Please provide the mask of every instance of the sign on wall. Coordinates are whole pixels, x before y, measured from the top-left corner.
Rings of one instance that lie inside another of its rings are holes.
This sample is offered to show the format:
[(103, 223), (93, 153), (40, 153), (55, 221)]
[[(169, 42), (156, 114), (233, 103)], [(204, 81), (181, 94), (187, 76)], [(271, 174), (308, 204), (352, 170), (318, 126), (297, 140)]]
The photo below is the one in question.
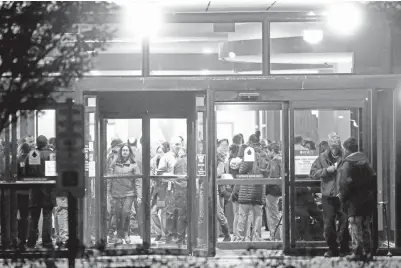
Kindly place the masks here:
[(197, 154), (196, 158), (197, 176), (198, 177), (202, 176), (206, 176), (207, 171), (206, 160), (206, 154)]
[(309, 175), (310, 173), (311, 167), (314, 161), (318, 158), (318, 154), (317, 151), (307, 150), (295, 150), (295, 175)]

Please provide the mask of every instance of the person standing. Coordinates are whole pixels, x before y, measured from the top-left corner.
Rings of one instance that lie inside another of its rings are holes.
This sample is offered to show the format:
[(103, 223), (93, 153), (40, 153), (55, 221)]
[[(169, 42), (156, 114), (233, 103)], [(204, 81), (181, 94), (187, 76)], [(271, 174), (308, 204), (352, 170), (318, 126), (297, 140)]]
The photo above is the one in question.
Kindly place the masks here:
[(376, 207), (375, 198), (376, 174), (371, 164), (365, 155), (359, 151), (357, 140), (352, 136), (343, 143), (345, 158), (339, 168), (339, 197), (343, 205), (344, 211), (347, 215), (349, 220), (349, 230), (352, 240), (352, 253), (349, 257), (350, 260), (370, 259), (372, 257), (371, 246), (371, 236), (370, 223), (372, 219), (372, 215)]
[[(341, 137), (336, 133), (332, 132), (328, 136), (329, 149), (319, 155), (312, 165), (310, 175), (312, 179), (321, 180), (322, 206), (323, 210), (324, 230), (324, 236), (329, 248), (329, 250), (323, 255), (326, 257), (345, 256), (349, 251), (349, 235), (347, 225), (347, 218), (341, 207), (341, 203), (338, 197), (337, 176), (337, 166), (340, 162), (342, 158)], [(339, 223), (338, 232), (336, 226), (336, 219)]]
[[(42, 234), (42, 244), (44, 248), (53, 248), (53, 245), (51, 237), (52, 227), (52, 211), (56, 204), (56, 199), (51, 186), (46, 185), (46, 186), (31, 188), (29, 192), (29, 207), (28, 230), (28, 235), (27, 248), (34, 248), (38, 238), (38, 229), (40, 214), (43, 213)], [(40, 154), (40, 165), (29, 165), (29, 157), (26, 158), (26, 176), (33, 177), (45, 177), (45, 161), (49, 160), (51, 151), (48, 147), (48, 139), (42, 135), (38, 137), (36, 142), (38, 150)]]

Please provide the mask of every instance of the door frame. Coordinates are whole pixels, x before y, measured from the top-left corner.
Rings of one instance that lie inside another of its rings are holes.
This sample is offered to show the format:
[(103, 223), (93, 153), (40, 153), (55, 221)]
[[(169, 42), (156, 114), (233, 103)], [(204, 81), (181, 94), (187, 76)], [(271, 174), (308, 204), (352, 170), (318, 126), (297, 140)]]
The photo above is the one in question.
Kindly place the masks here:
[[(290, 172), (293, 166), (290, 160), (290, 140), (291, 126), (293, 129), (293, 125), (290, 124), (291, 107), (289, 101), (259, 101), (216, 101), (213, 105), (215, 113), (214, 117), (216, 118), (216, 116), (220, 106), (222, 110), (228, 110), (232, 107), (236, 106), (237, 109), (254, 111), (261, 110), (280, 111), (282, 112), (281, 129), (281, 143), (283, 155), (283, 159), (282, 166), (283, 170), (282, 187), (283, 188), (282, 195), (283, 204), (282, 213), (283, 237), (281, 242), (220, 242), (219, 244), (223, 250), (230, 250), (254, 248), (265, 249), (278, 249), (282, 248), (286, 252), (290, 245), (290, 220), (289, 216), (290, 200)], [(212, 228), (211, 232), (214, 242), (216, 239), (217, 228)], [(216, 187), (219, 183), (217, 180), (216, 175), (212, 175), (212, 182)], [(213, 133), (217, 133), (217, 120), (215, 120), (213, 126)], [(215, 143), (213, 147), (214, 152), (217, 146)], [(213, 162), (213, 168), (216, 165), (215, 160)], [(233, 184), (239, 179), (233, 179)], [(216, 207), (216, 201), (214, 201), (214, 207)], [(227, 184), (225, 180), (223, 184)], [(215, 247), (218, 247), (215, 242)]]
[[(196, 147), (196, 110), (195, 101), (196, 95), (194, 91), (192, 100), (193, 102), (193, 109), (184, 114), (174, 110), (174, 106), (170, 111), (156, 112), (143, 111), (142, 113), (132, 114), (124, 113), (117, 115), (113, 113), (100, 112), (100, 116), (98, 121), (100, 136), (98, 143), (99, 152), (104, 152), (107, 147), (107, 127), (106, 120), (111, 119), (142, 119), (142, 125), (142, 201), (144, 221), (143, 236), (142, 245), (136, 249), (134, 244), (131, 248), (117, 248), (119, 249), (106, 248), (106, 252), (112, 254), (118, 251), (119, 255), (132, 254), (165, 254), (188, 255), (194, 253), (193, 246), (195, 242), (194, 235), (195, 222), (193, 218), (193, 210), (194, 204), (193, 199), (196, 194), (196, 187), (195, 183), (196, 173), (195, 151)], [(188, 225), (187, 244), (187, 248), (152, 248), (150, 235), (151, 227), (150, 190), (150, 120), (154, 118), (161, 119), (185, 119), (187, 128), (187, 155), (188, 159), (187, 166), (188, 173), (187, 196), (187, 221)], [(103, 153), (98, 153), (99, 170), (99, 189), (100, 195), (98, 201), (99, 205), (106, 197), (105, 192), (106, 190), (104, 180), (104, 164)], [(102, 219), (102, 224), (96, 228), (101, 228), (101, 238), (105, 239), (106, 231), (105, 206), (102, 206), (101, 216), (97, 217)]]

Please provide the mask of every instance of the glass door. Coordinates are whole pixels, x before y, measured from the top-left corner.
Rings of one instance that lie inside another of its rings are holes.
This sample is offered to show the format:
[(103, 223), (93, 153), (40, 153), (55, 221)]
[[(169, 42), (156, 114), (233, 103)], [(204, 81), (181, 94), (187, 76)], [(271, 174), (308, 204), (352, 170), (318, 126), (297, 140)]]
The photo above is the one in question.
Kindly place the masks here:
[(216, 132), (217, 136), (216, 155), (216, 172), (215, 181), (217, 185), (216, 198), (217, 227), (211, 231), (216, 233), (215, 238), (217, 242), (216, 246), (218, 250), (228, 250), (257, 248), (270, 249), (282, 249), (285, 244), (289, 245), (289, 218), (288, 214), (289, 202), (289, 124), (288, 117), (289, 106), (288, 102), (220, 102), (216, 104)]
[(290, 249), (298, 253), (308, 250), (319, 248), (327, 248), (327, 244), (324, 237), (324, 223), (322, 209), (322, 203), (325, 201), (322, 195), (320, 186), (321, 182), (319, 178), (311, 178), (311, 167), (320, 154), (328, 150), (328, 134), (334, 132), (339, 135), (342, 142), (352, 136), (358, 139), (359, 149), (369, 155), (368, 150), (364, 148), (363, 127), (361, 118), (362, 112), (362, 107), (348, 107), (341, 103), (328, 105), (324, 107), (320, 104), (310, 105), (306, 106), (298, 103), (293, 103), (291, 111), (290, 122), (293, 128), (290, 134), (291, 150), (290, 159), (293, 163), (294, 167), (290, 175), (290, 224), (291, 228), (290, 239)]
[(204, 122), (206, 114), (202, 113), (197, 116), (195, 106), (195, 94), (193, 94), (189, 104), (185, 107), (186, 113), (179, 109), (163, 108), (159, 107), (154, 111), (145, 109), (127, 113), (121, 113), (106, 111), (101, 122), (101, 150), (102, 154), (100, 164), (101, 175), (98, 205), (101, 209), (99, 222), (100, 238), (106, 241), (106, 250), (120, 249), (127, 254), (137, 252), (136, 249), (146, 250), (140, 252), (146, 252), (166, 254), (191, 254), (202, 249), (207, 251), (207, 244), (202, 248), (203, 243), (207, 243), (208, 239), (200, 240), (198, 235), (207, 233), (198, 232), (199, 218), (200, 181), (206, 174), (205, 166), (197, 173), (197, 161), (200, 155), (206, 156), (205, 148), (207, 143), (197, 142), (198, 120)]

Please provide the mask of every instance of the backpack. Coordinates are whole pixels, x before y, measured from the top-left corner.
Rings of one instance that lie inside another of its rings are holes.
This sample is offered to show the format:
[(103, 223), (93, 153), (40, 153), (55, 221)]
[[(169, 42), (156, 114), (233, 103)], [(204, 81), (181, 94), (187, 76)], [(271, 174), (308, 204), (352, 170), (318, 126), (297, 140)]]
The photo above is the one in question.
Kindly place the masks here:
[(251, 174), (260, 174), (262, 173), (261, 169), (265, 168), (265, 164), (264, 160), (261, 156), (261, 152), (256, 148), (248, 147), (245, 149), (244, 156), (244, 162), (253, 162), (252, 170), (248, 173)]

